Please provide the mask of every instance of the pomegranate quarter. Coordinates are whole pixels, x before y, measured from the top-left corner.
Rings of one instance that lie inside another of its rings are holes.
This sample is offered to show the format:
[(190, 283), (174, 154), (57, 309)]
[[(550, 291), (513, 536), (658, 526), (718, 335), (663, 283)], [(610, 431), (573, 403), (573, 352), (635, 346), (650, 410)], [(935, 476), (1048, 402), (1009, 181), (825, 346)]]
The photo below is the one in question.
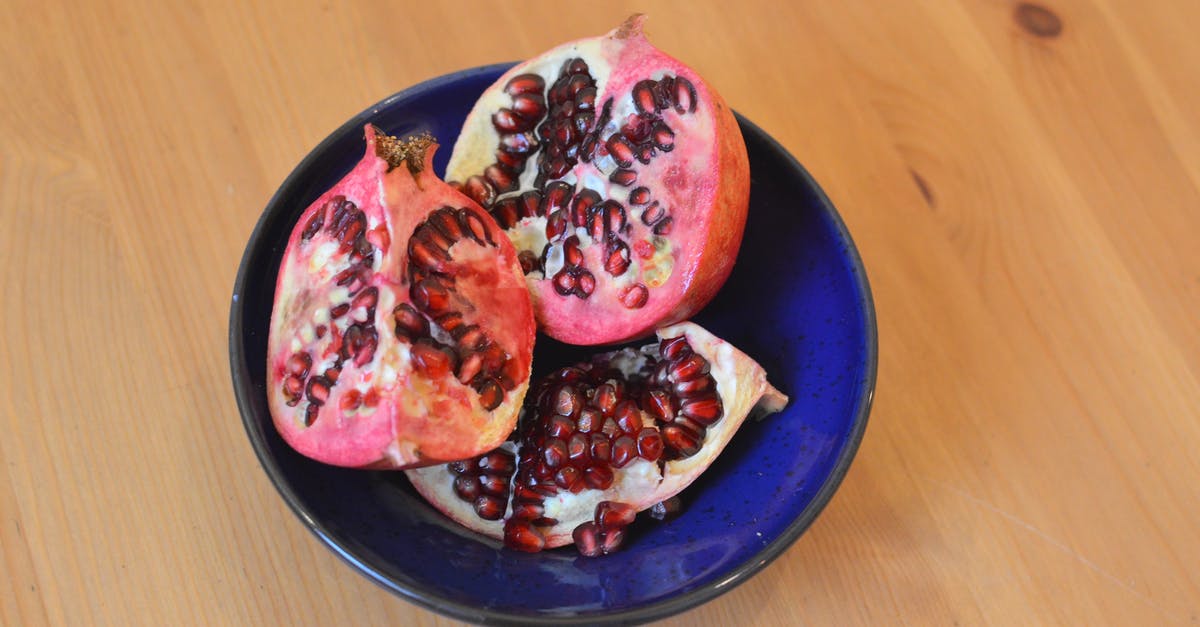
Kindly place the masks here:
[(514, 249), (487, 211), (436, 178), (431, 168), (434, 143), (428, 136), (400, 141), (367, 126), (365, 155), (353, 170), (303, 212), (288, 241), (278, 275), (268, 343), (267, 392), (274, 425), (295, 450), (320, 462), (349, 467), (402, 468), (470, 457), (495, 448), (511, 434), (529, 381), (535, 328), (532, 309)]
[(469, 529), (502, 540), (509, 548), (533, 552), (574, 543), (582, 554), (592, 556), (614, 552), (624, 540), (625, 529), (640, 511), (650, 509), (652, 518), (667, 517), (678, 505), (672, 498), (696, 479), (716, 458), (751, 411), (779, 412), (789, 400), (767, 382), (764, 370), (747, 355), (693, 323), (686, 322), (658, 330), (659, 342), (595, 356), (591, 361), (560, 369), (538, 382), (527, 399), (517, 433), (500, 447), (478, 457), (439, 466), (409, 470), (407, 476), (420, 494), (446, 515)]
[(485, 91), (465, 121), (448, 166), (446, 178), (490, 212), (515, 245), (541, 330), (566, 343), (589, 345), (613, 343), (649, 335), (654, 329), (689, 318), (711, 300), (730, 274), (742, 237), (749, 200), (749, 169), (746, 149), (738, 124), (726, 103), (695, 71), (649, 44), (642, 31), (643, 16), (636, 15), (605, 36), (567, 43), (512, 68)]

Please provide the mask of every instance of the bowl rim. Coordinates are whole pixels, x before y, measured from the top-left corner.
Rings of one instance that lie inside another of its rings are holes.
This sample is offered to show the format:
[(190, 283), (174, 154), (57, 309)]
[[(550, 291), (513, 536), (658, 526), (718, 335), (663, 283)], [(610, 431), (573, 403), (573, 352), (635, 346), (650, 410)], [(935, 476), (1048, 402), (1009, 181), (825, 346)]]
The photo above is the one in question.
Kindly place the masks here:
[(858, 389), (859, 399), (848, 438), (823, 484), (797, 518), (782, 531), (778, 537), (747, 560), (731, 569), (722, 579), (675, 596), (630, 609), (565, 616), (551, 616), (508, 612), (469, 605), (445, 598), (425, 586), (400, 584), (368, 565), (363, 558), (340, 544), (337, 537), (311, 516), (291, 487), (283, 480), (280, 468), (274, 463), (265, 442), (256, 436), (250, 396), (259, 390), (249, 382), (245, 349), (241, 340), (245, 321), (240, 297), (249, 275), (253, 244), (259, 240), (282, 191), (293, 185), (308, 165), (346, 133), (365, 125), (380, 111), (414, 94), (466, 79), (502, 73), (516, 64), (511, 62), (474, 67), (431, 78), (390, 95), (346, 121), (308, 152), (272, 194), (250, 235), (237, 272), (232, 295), (229, 330), (231, 376), (238, 407), (247, 436), (263, 470), (290, 509), (317, 538), (355, 570), (388, 591), (416, 605), (456, 619), (489, 624), (556, 625), (611, 623), (641, 623), (661, 619), (697, 607), (740, 585), (778, 558), (808, 529), (830, 501), (846, 475), (863, 438), (873, 402), (878, 368), (878, 331), (874, 303), (864, 263), (839, 212), (806, 168), (779, 142), (754, 123), (735, 111), (740, 126), (756, 133), (799, 173), (833, 226), (854, 278), (862, 311), (865, 340), (865, 363)]

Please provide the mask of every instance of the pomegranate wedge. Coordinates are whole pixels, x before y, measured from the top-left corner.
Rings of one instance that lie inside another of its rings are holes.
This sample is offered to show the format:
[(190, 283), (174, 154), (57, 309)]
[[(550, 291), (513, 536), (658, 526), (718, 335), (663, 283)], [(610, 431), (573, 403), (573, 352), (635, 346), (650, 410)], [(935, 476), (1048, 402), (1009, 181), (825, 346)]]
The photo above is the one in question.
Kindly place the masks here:
[(406, 472), (413, 485), (431, 504), (468, 529), (502, 540), (512, 549), (533, 551), (575, 543), (586, 556), (611, 552), (620, 545), (624, 529), (638, 512), (660, 504), (659, 517), (669, 513), (670, 499), (689, 485), (713, 462), (751, 411), (780, 412), (788, 399), (767, 382), (764, 370), (747, 355), (693, 323), (685, 322), (658, 330), (658, 343), (599, 355), (589, 362), (563, 368), (540, 380), (527, 398), (517, 435), (500, 447), (476, 458)]

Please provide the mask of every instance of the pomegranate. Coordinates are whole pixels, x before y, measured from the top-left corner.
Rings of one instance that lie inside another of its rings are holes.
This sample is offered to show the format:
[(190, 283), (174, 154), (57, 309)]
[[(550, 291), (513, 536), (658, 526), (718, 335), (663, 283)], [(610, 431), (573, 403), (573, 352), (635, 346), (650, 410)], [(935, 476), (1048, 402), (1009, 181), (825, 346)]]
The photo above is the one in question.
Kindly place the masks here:
[(627, 526), (642, 509), (661, 521), (680, 509), (676, 495), (698, 477), (718, 455), (753, 408), (766, 413), (781, 411), (788, 398), (768, 384), (764, 370), (747, 355), (693, 323), (685, 322), (658, 330), (659, 343), (599, 355), (588, 362), (560, 369), (539, 381), (527, 398), (518, 432), (498, 449), (471, 459), (406, 472), (418, 492), (450, 518), (477, 532), (502, 540), (511, 549), (534, 551), (574, 543), (584, 555), (607, 554), (620, 547)]
[(721, 97), (690, 68), (649, 44), (642, 31), (643, 16), (636, 15), (605, 36), (570, 42), (512, 68), (485, 91), (467, 118), (448, 165), (447, 178), (493, 214), (517, 248), (540, 327), (547, 334), (566, 343), (588, 345), (614, 343), (647, 335), (655, 329), (690, 317), (710, 301), (729, 275), (741, 242), (749, 199), (749, 168), (746, 148), (734, 115)]
[(512, 432), (529, 380), (535, 329), (532, 310), (515, 251), (487, 211), (435, 177), (431, 166), (435, 143), (427, 136), (399, 140), (366, 126), (366, 154), (353, 170), (303, 212), (288, 241), (278, 276), (268, 347), (268, 397), (274, 423), (285, 440), (300, 453), (325, 463), (351, 467), (402, 468), (470, 457), (497, 447)]

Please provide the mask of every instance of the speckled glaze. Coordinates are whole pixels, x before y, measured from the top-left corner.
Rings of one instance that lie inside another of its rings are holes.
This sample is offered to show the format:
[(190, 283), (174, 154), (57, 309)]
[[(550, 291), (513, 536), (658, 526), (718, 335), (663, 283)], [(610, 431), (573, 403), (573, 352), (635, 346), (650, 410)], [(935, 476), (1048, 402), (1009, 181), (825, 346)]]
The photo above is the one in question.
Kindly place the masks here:
[[(747, 579), (792, 545), (828, 502), (848, 468), (864, 432), (875, 383), (877, 342), (874, 310), (863, 266), (840, 217), (808, 173), (764, 131), (739, 116), (749, 151), (753, 182), (745, 239), (729, 282), (695, 320), (762, 363), (772, 382), (793, 400), (783, 412), (758, 422), (748, 420), (715, 464), (681, 495), (685, 511), (666, 525), (646, 518), (632, 525), (624, 550), (604, 558), (582, 558), (571, 548), (531, 554), (509, 551), (450, 522), (418, 496), (401, 473), (356, 471), (322, 465), (294, 453), (273, 430), (264, 391), (267, 333), (277, 270), (286, 239), (302, 209), (354, 166), (362, 151), (362, 125), (370, 121), (393, 135), (429, 130), (444, 143), (434, 165), (442, 173), (454, 137), (477, 96), (510, 65), (496, 65), (464, 71), (422, 83), (370, 107), (334, 132), (300, 163), (269, 202), (249, 241), (234, 287), (230, 327), (231, 374), (244, 424), (258, 458), (285, 501), (313, 533), (357, 570), (404, 599), (460, 619), (480, 623), (556, 624), (648, 621), (677, 613), (711, 599)], [(596, 349), (569, 347), (539, 336), (534, 361), (535, 376), (582, 358)]]

